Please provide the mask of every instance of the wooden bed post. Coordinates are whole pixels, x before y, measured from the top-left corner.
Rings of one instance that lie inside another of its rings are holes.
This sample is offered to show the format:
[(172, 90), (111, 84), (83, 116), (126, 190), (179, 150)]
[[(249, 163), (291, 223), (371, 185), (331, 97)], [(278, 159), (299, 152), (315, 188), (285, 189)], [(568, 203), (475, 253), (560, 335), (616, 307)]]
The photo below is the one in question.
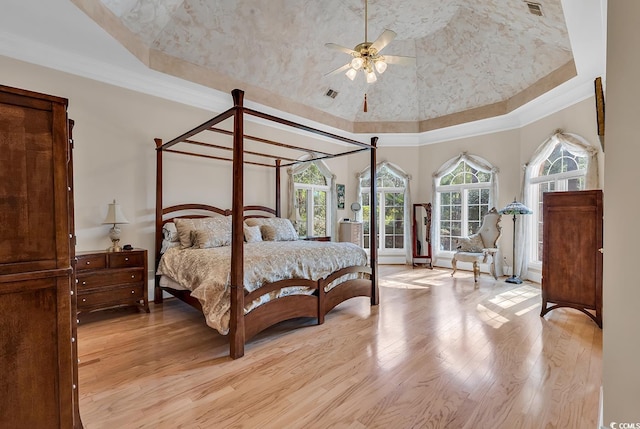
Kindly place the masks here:
[(281, 159), (276, 159), (275, 163), (276, 167), (275, 178), (276, 183), (275, 194), (276, 199), (275, 204), (275, 212), (276, 210), (275, 217), (281, 217)]
[[(163, 151), (161, 148), (162, 144), (162, 139), (156, 138), (154, 139), (156, 146), (156, 199), (155, 222), (155, 262), (154, 271), (157, 270), (159, 261), (161, 256), (161, 249), (163, 237), (162, 228), (163, 214), (162, 216), (163, 206), (163, 201), (162, 197), (163, 193), (163, 181), (162, 183), (163, 173), (162, 169)], [(155, 275), (154, 290), (154, 304), (162, 304), (163, 300), (163, 293), (159, 283), (160, 276)]]
[(378, 275), (377, 260), (377, 228), (376, 209), (377, 205), (376, 174), (376, 168), (377, 164), (376, 153), (378, 137), (372, 137), (370, 154), (371, 158), (370, 163), (370, 168), (371, 176), (370, 181), (371, 185), (370, 196), (370, 238), (369, 242), (370, 246), (370, 266), (372, 271), (371, 276), (372, 289), (371, 294), (371, 305), (379, 305)]
[(244, 233), (243, 228), (244, 218), (243, 183), (243, 168), (244, 162), (243, 155), (244, 151), (243, 146), (244, 136), (243, 123), (244, 115), (243, 102), (244, 92), (238, 89), (233, 89), (232, 94), (234, 105), (233, 161), (232, 235), (231, 252), (231, 278), (230, 341), (230, 353), (232, 360), (244, 356), (245, 336), (244, 313), (244, 272), (243, 268), (244, 256)]

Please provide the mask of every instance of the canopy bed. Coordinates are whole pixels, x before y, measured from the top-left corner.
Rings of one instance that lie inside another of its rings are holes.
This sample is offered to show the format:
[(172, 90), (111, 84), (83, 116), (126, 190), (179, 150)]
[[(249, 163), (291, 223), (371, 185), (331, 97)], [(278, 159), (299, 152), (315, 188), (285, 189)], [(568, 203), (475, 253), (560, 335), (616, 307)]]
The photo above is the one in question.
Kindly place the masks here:
[[(229, 335), (230, 354), (233, 359), (243, 356), (245, 343), (258, 332), (281, 321), (301, 317), (312, 317), (322, 324), (327, 313), (342, 301), (359, 296), (369, 297), (372, 305), (378, 305), (376, 221), (375, 209), (370, 211), (372, 232), (368, 266), (365, 251), (354, 244), (296, 240), (297, 234), (288, 219), (281, 219), (281, 169), (309, 161), (280, 155), (284, 151), (313, 152), (315, 161), (369, 151), (371, 166), (376, 166), (376, 136), (367, 144), (244, 107), (244, 92), (235, 88), (232, 92), (233, 107), (174, 139), (165, 143), (156, 138), (156, 214), (155, 218), (156, 266), (157, 271), (154, 301), (159, 304), (165, 291), (203, 311), (209, 325)], [(232, 208), (224, 210), (204, 203), (189, 203), (164, 207), (163, 202), (163, 159), (166, 153), (178, 154), (232, 162)], [(334, 151), (292, 145), (244, 134), (245, 114), (339, 143)], [(275, 169), (275, 208), (254, 205), (244, 206), (244, 164)], [(209, 133), (225, 134), (232, 137), (231, 147), (206, 142)], [(245, 149), (245, 140), (267, 145), (260, 151)], [(234, 121), (231, 131), (216, 126), (227, 119)], [(375, 180), (372, 180), (372, 206), (375, 207)], [(232, 157), (220, 156), (219, 151), (232, 152)], [(202, 152), (209, 149), (214, 155)], [(178, 144), (185, 148), (175, 149)]]

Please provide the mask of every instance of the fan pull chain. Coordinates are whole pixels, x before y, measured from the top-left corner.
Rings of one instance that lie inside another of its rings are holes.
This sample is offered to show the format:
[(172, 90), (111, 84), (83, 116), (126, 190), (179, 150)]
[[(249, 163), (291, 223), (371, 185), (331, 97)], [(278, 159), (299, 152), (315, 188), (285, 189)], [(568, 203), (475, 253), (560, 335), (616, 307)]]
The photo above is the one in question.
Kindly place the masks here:
[(365, 94), (364, 97), (364, 103), (363, 110), (365, 113), (368, 112), (367, 99), (367, 94)]

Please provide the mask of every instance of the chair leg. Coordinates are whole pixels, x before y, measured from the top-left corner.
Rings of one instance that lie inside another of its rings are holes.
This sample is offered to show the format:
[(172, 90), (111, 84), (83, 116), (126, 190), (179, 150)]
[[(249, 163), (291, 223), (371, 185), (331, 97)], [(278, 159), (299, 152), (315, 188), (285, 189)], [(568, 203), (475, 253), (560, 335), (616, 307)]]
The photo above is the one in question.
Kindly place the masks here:
[(480, 274), (480, 269), (479, 265), (477, 261), (474, 261), (473, 264), (474, 282), (477, 282)]
[(457, 269), (457, 262), (455, 256), (454, 256), (451, 261), (452, 266), (453, 270), (451, 274), (452, 278), (455, 273), (456, 273)]

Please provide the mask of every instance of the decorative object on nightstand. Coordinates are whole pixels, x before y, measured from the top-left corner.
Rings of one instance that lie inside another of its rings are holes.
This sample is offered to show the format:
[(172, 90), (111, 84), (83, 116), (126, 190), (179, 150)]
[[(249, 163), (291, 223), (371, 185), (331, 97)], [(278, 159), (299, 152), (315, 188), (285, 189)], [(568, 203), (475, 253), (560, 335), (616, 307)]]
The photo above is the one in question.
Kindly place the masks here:
[(515, 274), (515, 258), (516, 236), (516, 217), (519, 215), (533, 214), (531, 210), (523, 204), (519, 202), (518, 203), (514, 197), (514, 201), (499, 211), (500, 214), (513, 215), (513, 232), (512, 261), (512, 276), (504, 280), (509, 283), (517, 284), (521, 284), (522, 280)]
[(112, 203), (109, 204), (108, 212), (103, 224), (113, 224), (113, 225), (109, 232), (109, 237), (112, 241), (112, 245), (106, 250), (109, 252), (118, 252), (123, 251), (119, 244), (121, 231), (117, 224), (125, 224), (129, 223), (123, 213), (120, 205), (116, 203), (115, 198)]
[(353, 202), (350, 207), (353, 212), (353, 220), (354, 222), (357, 221), (357, 214), (361, 209), (361, 204), (357, 202)]

